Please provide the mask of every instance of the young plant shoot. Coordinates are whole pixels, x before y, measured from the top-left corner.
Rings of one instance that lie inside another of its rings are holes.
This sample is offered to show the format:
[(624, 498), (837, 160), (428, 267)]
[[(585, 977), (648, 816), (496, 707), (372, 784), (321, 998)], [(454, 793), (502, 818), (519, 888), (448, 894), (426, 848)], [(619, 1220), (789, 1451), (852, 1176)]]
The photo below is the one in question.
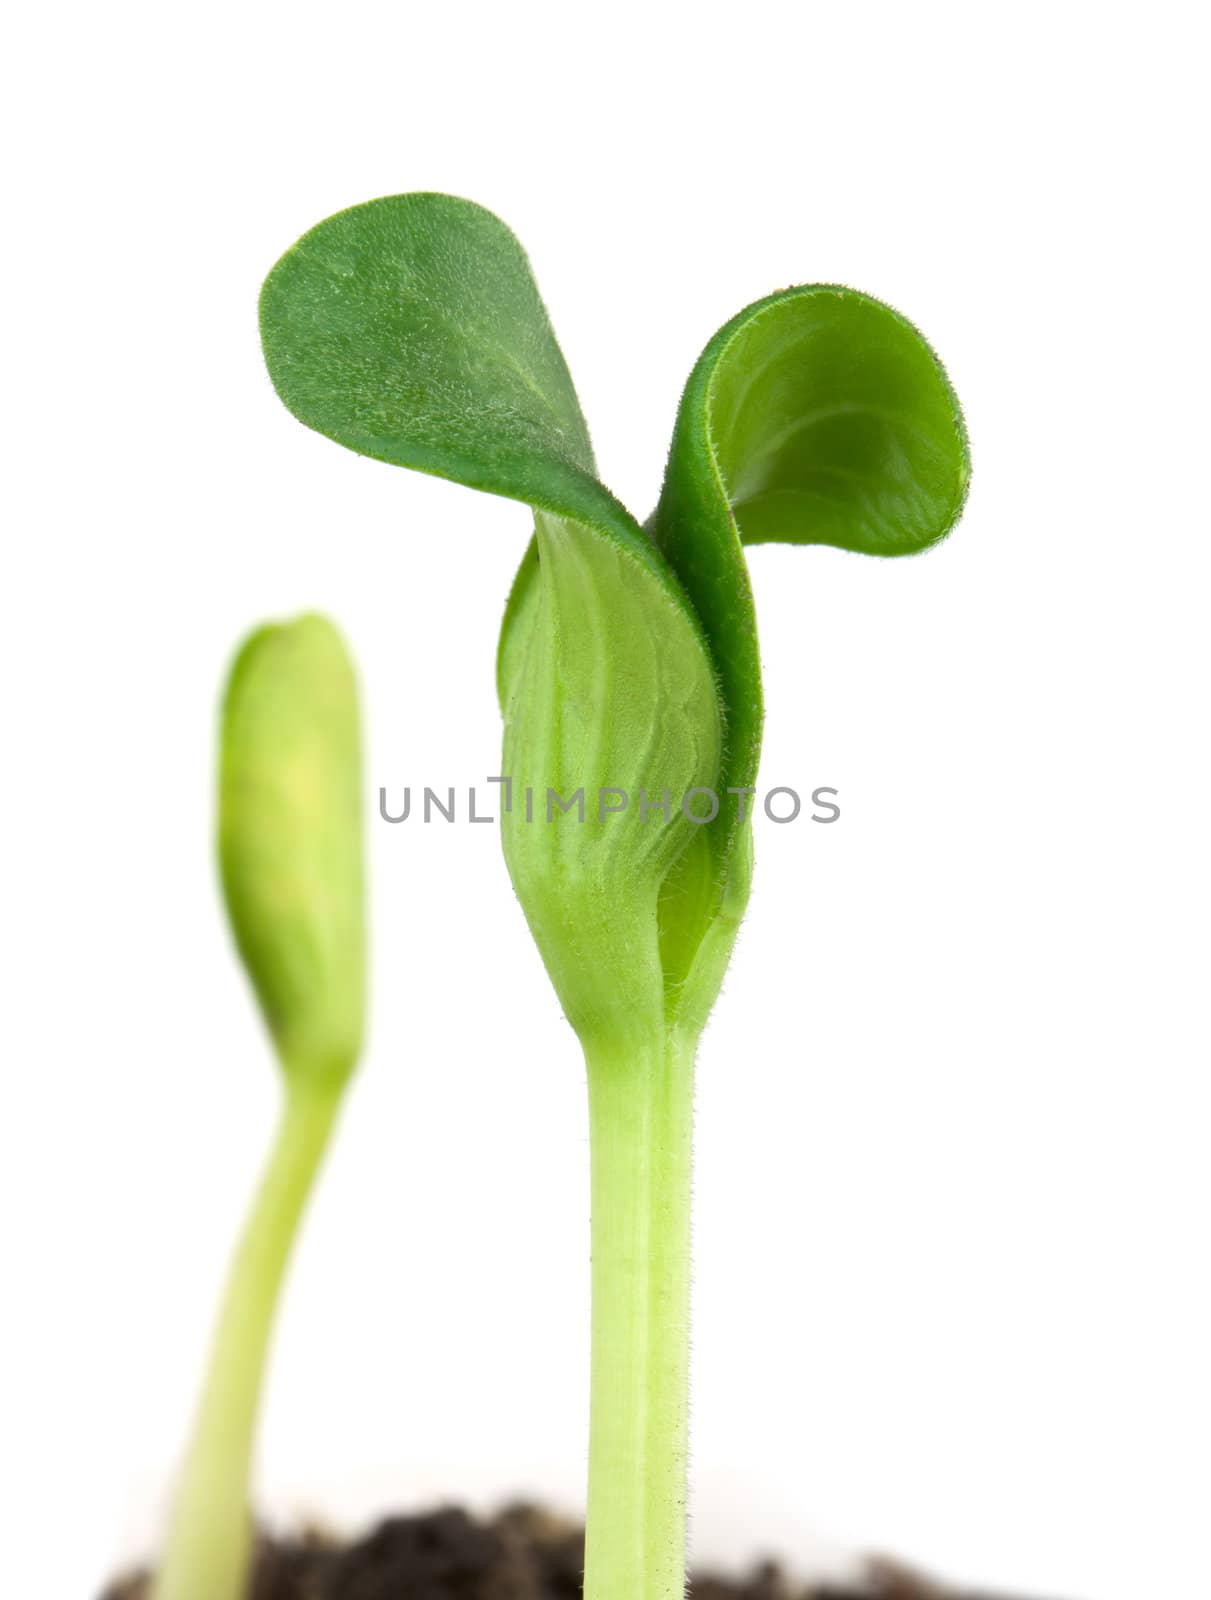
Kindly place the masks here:
[(761, 739), (762, 699), (754, 610), (743, 544), (777, 540), (891, 556), (915, 553), (942, 539), (961, 512), (969, 471), (959, 405), (932, 350), (904, 318), (871, 297), (833, 285), (792, 288), (751, 304), (710, 340), (684, 391), (659, 505), (642, 526), (600, 482), (580, 406), (522, 249), (505, 225), (477, 205), (434, 193), (364, 203), (318, 225), (278, 262), (263, 288), (260, 322), (268, 368), (282, 401), (304, 423), (361, 454), (446, 477), (532, 506), (535, 532), (508, 600), (499, 647), (498, 688), (504, 721), (502, 841), (516, 893), (587, 1064), (592, 1154), (592, 1382), (586, 1564), (587, 1600), (676, 1600), (684, 1586), (692, 1090), (696, 1045), (720, 986), (751, 885), (751, 800)]
[(341, 638), (323, 617), (306, 616), (285, 625), (260, 628), (245, 642), (232, 667), (222, 712), (217, 846), (223, 887), (237, 946), (268, 1026), (283, 1073), (284, 1099), (276, 1138), (230, 1271), (202, 1394), (177, 1491), (152, 1600), (243, 1600), (251, 1554), (249, 1475), (260, 1387), (278, 1295), (302, 1213), (362, 1045), (365, 978), (360, 732), (355, 675)]

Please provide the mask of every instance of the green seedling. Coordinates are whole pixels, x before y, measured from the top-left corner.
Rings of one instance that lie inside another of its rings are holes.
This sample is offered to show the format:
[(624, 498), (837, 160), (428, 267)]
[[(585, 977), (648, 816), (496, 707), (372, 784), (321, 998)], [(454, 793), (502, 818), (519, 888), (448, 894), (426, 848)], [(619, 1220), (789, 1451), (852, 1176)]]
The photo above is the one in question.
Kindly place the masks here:
[(677, 419), (662, 494), (642, 526), (600, 482), (581, 409), (522, 249), (507, 227), (481, 207), (445, 195), (419, 194), (378, 200), (336, 215), (307, 233), (272, 270), (261, 294), (261, 328), (268, 369), (282, 401), (304, 423), (355, 451), (530, 504), (535, 532), (508, 601), (497, 658), (509, 800), (501, 820), (505, 857), (526, 918), (587, 1061), (592, 1157), (592, 1381), (586, 1565), (587, 1600), (674, 1600), (684, 1584), (692, 1082), (697, 1041), (717, 995), (750, 890), (752, 799), (761, 736), (762, 700), (755, 616), (743, 544), (779, 540), (891, 556), (918, 552), (942, 538), (959, 516), (969, 475), (965, 434), (956, 399), (934, 354), (909, 322), (870, 296), (834, 286), (795, 287), (748, 306), (711, 340), (689, 378)]
[(283, 1107), (275, 1141), (230, 1271), (200, 1402), (176, 1495), (152, 1600), (239, 1600), (245, 1593), (250, 1562), (249, 1478), (259, 1396), (277, 1300), (298, 1226), (362, 1044), (365, 977), (360, 733), (355, 674), (339, 634), (325, 619), (308, 615), (286, 625), (262, 627), (245, 642), (232, 667), (222, 713), (218, 810), (218, 850), (223, 888), (236, 943), (272, 1037), (283, 1075)]

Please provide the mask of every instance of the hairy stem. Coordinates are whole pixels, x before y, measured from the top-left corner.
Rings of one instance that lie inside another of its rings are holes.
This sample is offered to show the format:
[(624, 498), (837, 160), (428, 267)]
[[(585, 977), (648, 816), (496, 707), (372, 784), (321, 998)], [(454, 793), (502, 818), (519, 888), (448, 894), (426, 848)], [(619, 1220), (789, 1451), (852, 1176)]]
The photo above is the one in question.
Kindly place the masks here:
[(275, 1141), (228, 1277), (203, 1389), (171, 1516), (166, 1543), (152, 1600), (240, 1600), (246, 1590), (251, 1543), (248, 1485), (261, 1382), (279, 1293), (298, 1225), (335, 1120), (339, 1095), (304, 1085), (289, 1085)]
[(587, 1049), (592, 1175), (592, 1373), (585, 1600), (680, 1600), (684, 1592), (688, 1400), (691, 1149), (695, 1038), (662, 1037), (635, 1052)]

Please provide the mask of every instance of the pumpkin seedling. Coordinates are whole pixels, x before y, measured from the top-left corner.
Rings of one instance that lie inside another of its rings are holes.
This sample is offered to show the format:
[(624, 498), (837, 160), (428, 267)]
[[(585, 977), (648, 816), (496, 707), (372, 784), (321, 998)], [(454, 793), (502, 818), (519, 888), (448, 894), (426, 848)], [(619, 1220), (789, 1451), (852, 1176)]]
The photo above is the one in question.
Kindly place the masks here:
[(314, 227), (275, 266), (262, 290), (261, 327), (268, 368), (281, 399), (301, 421), (353, 450), (530, 504), (535, 533), (508, 600), (498, 652), (498, 687), (504, 722), (503, 846), (517, 895), (588, 1066), (592, 1169), (592, 1374), (586, 1565), (587, 1600), (675, 1600), (684, 1584), (692, 1087), (696, 1044), (717, 995), (750, 889), (751, 808), (763, 718), (757, 635), (744, 544), (775, 540), (891, 556), (919, 552), (943, 537), (959, 516), (969, 475), (965, 434), (956, 399), (934, 354), (909, 322), (872, 297), (833, 285), (791, 288), (747, 307), (711, 340), (687, 381), (658, 506), (642, 526), (600, 482), (577, 397), (521, 247), (505, 225), (479, 206), (439, 194), (414, 194), (361, 204)]
[(341, 1098), (358, 1060), (363, 1035), (365, 952), (359, 713), (353, 669), (338, 632), (320, 616), (305, 616), (293, 622), (259, 629), (245, 642), (232, 667), (222, 712), (218, 806), (218, 853), (226, 903), (238, 948), (264, 1015), (282, 1069), (283, 1105), (275, 1141), (232, 1265), (153, 1594), (154, 1600), (240, 1600), (246, 1590), (251, 1544), (248, 1485), (260, 1389), (278, 1296), (305, 1204), (332, 1132)]

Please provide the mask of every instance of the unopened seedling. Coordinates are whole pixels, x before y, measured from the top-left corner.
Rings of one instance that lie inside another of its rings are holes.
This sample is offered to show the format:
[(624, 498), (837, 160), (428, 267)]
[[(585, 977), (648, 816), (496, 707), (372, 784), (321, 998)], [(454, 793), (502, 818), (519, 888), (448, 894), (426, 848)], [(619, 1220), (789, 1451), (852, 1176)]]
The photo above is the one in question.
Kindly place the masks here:
[[(580, 406), (522, 250), (508, 228), (481, 207), (445, 196), (419, 193), (362, 204), (314, 227), (273, 269), (262, 292), (262, 337), (270, 374), (283, 401), (300, 420), (355, 451), (530, 504), (535, 534), (509, 598), (497, 657), (505, 758), (515, 800), (502, 822), (505, 858), (529, 925), (587, 1061), (592, 1145), (592, 1389), (586, 1566), (587, 1600), (677, 1600), (684, 1582), (691, 1124), (693, 1061), (748, 899), (752, 862), (751, 805), (761, 738), (762, 697), (754, 611), (743, 545), (775, 540), (892, 556), (918, 552), (942, 538), (960, 515), (969, 460), (958, 403), (935, 356), (910, 323), (872, 297), (833, 285), (791, 288), (748, 306), (713, 337), (691, 374), (678, 414), (662, 494), (644, 526), (600, 483)], [(604, 816), (592, 802), (603, 788), (672, 801), (669, 809)], [(517, 795), (590, 796), (585, 818), (538, 809), (530, 822)], [(719, 797), (718, 815), (699, 825), (678, 803), (697, 788)]]
[(247, 640), (232, 667), (222, 714), (218, 843), (222, 881), (235, 939), (266, 1020), (283, 1072), (284, 1100), (277, 1135), (230, 1271), (203, 1389), (177, 1492), (152, 1600), (243, 1600), (250, 1559), (249, 1475), (260, 1389), (279, 1291), (303, 1210), (333, 1128), (341, 1098), (358, 1060), (363, 1034), (365, 953), (359, 713), (353, 669), (337, 631), (321, 617), (307, 615), (287, 625), (263, 627)]

